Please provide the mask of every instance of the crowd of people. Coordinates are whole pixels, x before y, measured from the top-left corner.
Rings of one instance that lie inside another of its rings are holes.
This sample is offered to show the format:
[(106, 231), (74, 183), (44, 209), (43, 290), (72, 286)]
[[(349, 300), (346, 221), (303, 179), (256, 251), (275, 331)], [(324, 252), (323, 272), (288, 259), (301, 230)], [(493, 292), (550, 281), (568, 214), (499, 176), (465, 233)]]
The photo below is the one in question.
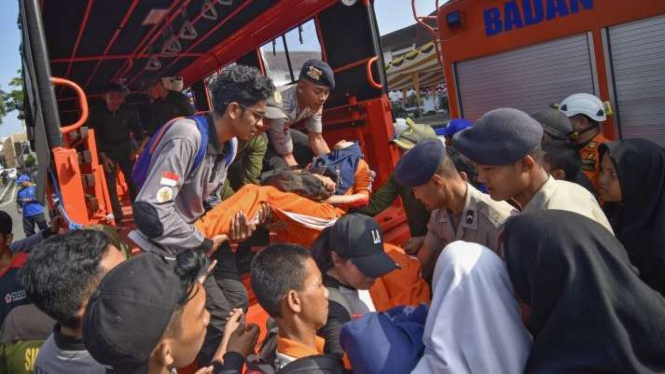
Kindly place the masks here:
[[(225, 68), (210, 85), (213, 111), (196, 115), (184, 96), (166, 88), (159, 78), (149, 89), (154, 113), (146, 127), (125, 101), (122, 86), (108, 85), (102, 108), (91, 116), (118, 226), (126, 224), (115, 185), (118, 165), (128, 186), (136, 229), (129, 235), (142, 251), (132, 256), (125, 241), (109, 226), (96, 225), (59, 234), (59, 217), (35, 220), (41, 231), (14, 243), (11, 217), (0, 210), (0, 373), (171, 373), (194, 365), (197, 373), (452, 373), (665, 373), (665, 149), (646, 139), (609, 140), (601, 134), (608, 109), (595, 95), (577, 93), (534, 115), (510, 108), (496, 108), (475, 121), (452, 120), (440, 137), (430, 127), (408, 121), (397, 127), (391, 143), (401, 154), (394, 171), (377, 192), (372, 191), (374, 175), (357, 142), (342, 140), (330, 148), (323, 137), (322, 108), (335, 84), (334, 72), (324, 61), (310, 60), (303, 65), (297, 84), (278, 88), (256, 69), (240, 65)], [(412, 237), (400, 245), (386, 242), (375, 216), (392, 206), (400, 196)], [(264, 327), (246, 321), (250, 297), (241, 276), (243, 261), (249, 261), (249, 287), (269, 319)], [(291, 128), (304, 121), (304, 132)]]

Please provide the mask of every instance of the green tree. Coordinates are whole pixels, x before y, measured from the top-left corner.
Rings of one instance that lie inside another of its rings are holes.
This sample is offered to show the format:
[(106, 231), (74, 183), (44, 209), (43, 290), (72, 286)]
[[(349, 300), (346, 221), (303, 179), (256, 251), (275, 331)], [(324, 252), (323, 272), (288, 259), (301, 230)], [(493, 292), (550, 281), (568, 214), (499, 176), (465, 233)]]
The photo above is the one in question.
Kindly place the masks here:
[(37, 161), (33, 154), (30, 154), (26, 156), (25, 161), (25, 166), (29, 168), (31, 168), (35, 166)]
[(17, 72), (17, 76), (12, 79), (9, 83), (11, 90), (8, 92), (0, 89), (0, 123), (2, 123), (2, 118), (6, 116), (10, 112), (15, 110), (20, 111), (23, 106), (24, 101), (23, 78), (22, 70), (20, 68)]

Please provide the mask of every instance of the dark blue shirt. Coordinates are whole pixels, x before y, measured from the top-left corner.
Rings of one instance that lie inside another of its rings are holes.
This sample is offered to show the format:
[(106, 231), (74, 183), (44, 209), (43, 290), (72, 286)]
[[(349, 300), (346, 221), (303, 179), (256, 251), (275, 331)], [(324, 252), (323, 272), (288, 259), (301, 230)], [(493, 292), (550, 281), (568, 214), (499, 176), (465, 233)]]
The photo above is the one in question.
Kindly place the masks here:
[(32, 185), (28, 187), (24, 187), (20, 189), (17, 195), (17, 204), (22, 208), (24, 217), (31, 217), (40, 214), (44, 214), (44, 207), (37, 201), (36, 194), (36, 187)]

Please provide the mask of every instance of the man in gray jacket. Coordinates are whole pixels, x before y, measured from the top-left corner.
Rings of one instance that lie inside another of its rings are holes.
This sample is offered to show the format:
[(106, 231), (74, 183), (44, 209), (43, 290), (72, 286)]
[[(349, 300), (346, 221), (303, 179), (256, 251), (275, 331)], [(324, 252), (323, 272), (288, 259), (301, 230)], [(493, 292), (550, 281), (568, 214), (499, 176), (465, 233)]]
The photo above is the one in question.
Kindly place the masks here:
[[(212, 84), (211, 89), (214, 111), (206, 114), (208, 130), (208, 144), (202, 144), (202, 136), (194, 120), (187, 118), (176, 119), (164, 133), (154, 148), (144, 183), (133, 206), (135, 221), (140, 232), (160, 248), (171, 253), (185, 249), (195, 249), (207, 253), (217, 249), (227, 238), (222, 235), (207, 239), (192, 224), (205, 213), (203, 201), (225, 181), (228, 168), (234, 160), (237, 149), (237, 139), (246, 140), (260, 131), (263, 126), (263, 117), (270, 118), (272, 113), (266, 110), (265, 100), (274, 93), (274, 86), (269, 78), (262, 76), (258, 69), (237, 65), (224, 70)], [(205, 155), (199, 165), (194, 169), (195, 160), (201, 147), (205, 147)]]
[[(246, 140), (262, 132), (264, 118), (281, 118), (285, 115), (279, 108), (266, 106), (266, 100), (274, 94), (274, 86), (270, 79), (262, 75), (257, 69), (239, 65), (235, 65), (222, 71), (210, 87), (214, 111), (206, 114), (208, 133), (207, 144), (202, 144), (202, 135), (196, 122), (190, 118), (175, 119), (163, 134), (154, 147), (143, 185), (134, 204), (134, 220), (143, 238), (147, 238), (151, 245), (141, 247), (148, 251), (158, 251), (172, 256), (179, 251), (194, 250), (209, 254), (215, 252), (212, 257), (222, 264), (234, 260), (229, 245), (217, 251), (227, 239), (242, 241), (250, 236), (255, 227), (244, 214), (237, 215), (229, 237), (222, 235), (206, 238), (192, 224), (205, 213), (204, 200), (225, 183), (229, 167), (236, 156), (239, 140)], [(217, 347), (230, 309), (238, 307), (247, 308), (247, 294), (241, 281), (218, 273), (214, 273), (203, 283), (207, 294), (206, 307), (212, 315), (200, 361), (203, 366), (208, 364)], [(197, 158), (201, 147), (205, 147), (205, 154), (202, 160)]]

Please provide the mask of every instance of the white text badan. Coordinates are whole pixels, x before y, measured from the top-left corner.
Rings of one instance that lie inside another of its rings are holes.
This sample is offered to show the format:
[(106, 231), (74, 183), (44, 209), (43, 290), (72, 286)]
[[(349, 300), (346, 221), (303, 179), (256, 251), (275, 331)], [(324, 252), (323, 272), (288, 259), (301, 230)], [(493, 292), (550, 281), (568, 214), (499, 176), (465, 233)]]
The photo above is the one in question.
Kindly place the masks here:
[(593, 9), (593, 0), (514, 0), (504, 3), (503, 11), (498, 7), (490, 8), (483, 11), (483, 13), (487, 36), (493, 36), (508, 31), (534, 25), (544, 21), (549, 21), (559, 17), (563, 17), (580, 12), (582, 10), (589, 10)]

